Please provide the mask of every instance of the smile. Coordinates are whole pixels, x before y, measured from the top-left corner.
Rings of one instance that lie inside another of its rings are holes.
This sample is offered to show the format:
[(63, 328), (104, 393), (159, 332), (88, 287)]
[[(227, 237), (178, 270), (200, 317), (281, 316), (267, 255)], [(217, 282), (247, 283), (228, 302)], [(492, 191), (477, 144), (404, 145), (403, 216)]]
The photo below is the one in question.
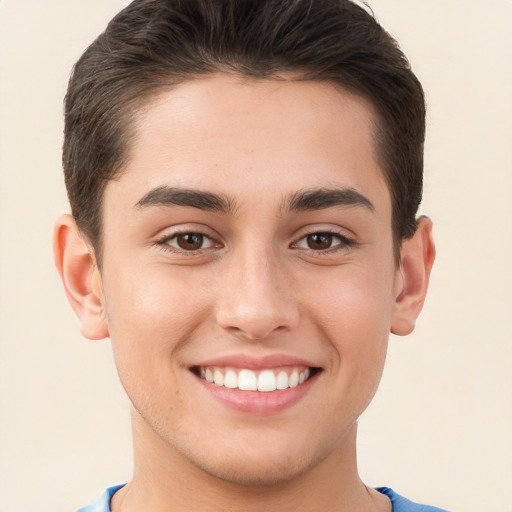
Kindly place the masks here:
[(232, 389), (238, 389), (244, 391), (249, 391), (272, 392), (300, 386), (305, 382), (317, 371), (313, 368), (300, 366), (294, 367), (264, 369), (257, 371), (246, 369), (219, 367), (209, 367), (198, 367), (195, 373), (204, 380), (217, 386)]

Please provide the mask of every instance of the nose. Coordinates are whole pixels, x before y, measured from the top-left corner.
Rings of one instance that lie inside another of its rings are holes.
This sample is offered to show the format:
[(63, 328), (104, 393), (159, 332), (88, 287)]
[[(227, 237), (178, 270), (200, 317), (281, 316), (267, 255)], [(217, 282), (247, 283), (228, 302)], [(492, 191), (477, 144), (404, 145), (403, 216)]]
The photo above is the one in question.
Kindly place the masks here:
[(278, 331), (290, 330), (298, 324), (299, 318), (299, 309), (294, 300), (292, 285), (285, 270), (279, 266), (268, 250), (265, 254), (253, 252), (242, 257), (234, 255), (222, 277), (221, 289), (216, 309), (216, 315), (217, 323), (223, 328), (252, 340), (263, 340)]

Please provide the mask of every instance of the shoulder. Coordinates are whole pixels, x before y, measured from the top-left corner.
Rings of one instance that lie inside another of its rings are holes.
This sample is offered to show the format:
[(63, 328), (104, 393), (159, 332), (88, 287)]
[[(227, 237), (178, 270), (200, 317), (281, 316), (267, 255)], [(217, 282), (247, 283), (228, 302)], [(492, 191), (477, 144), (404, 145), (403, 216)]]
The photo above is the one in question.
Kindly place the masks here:
[(426, 505), (415, 503), (401, 496), (396, 493), (391, 489), (386, 487), (382, 487), (377, 489), (381, 493), (386, 495), (391, 500), (393, 507), (393, 512), (448, 512), (446, 510)]
[(115, 492), (120, 489), (124, 485), (118, 485), (106, 489), (95, 501), (84, 507), (80, 508), (77, 512), (110, 512), (110, 505), (111, 499)]

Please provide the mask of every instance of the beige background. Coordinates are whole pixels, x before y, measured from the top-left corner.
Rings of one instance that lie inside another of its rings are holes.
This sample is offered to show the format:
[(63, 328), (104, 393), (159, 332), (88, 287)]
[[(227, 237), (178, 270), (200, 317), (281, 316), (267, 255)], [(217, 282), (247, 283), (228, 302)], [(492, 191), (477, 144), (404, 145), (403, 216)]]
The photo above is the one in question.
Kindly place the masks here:
[[(405, 339), (391, 339), (388, 364), (379, 393), (360, 423), (360, 464), (362, 474), (371, 485), (388, 485), (414, 499), (438, 504), (454, 511), (481, 512), (512, 511), (512, 46), (511, 42), (512, 0), (374, 0), (372, 5), (380, 21), (397, 36), (426, 89), (429, 106), (429, 128), (426, 155), (426, 197), (422, 209), (435, 220), (438, 255), (429, 298), (415, 334)], [(93, 499), (106, 485), (125, 481), (130, 475), (131, 462), (127, 404), (116, 379), (107, 342), (87, 342), (82, 339), (53, 267), (50, 238), (53, 219), (67, 207), (60, 169), (61, 104), (71, 66), (112, 15), (128, 2), (119, 0), (0, 0), (0, 229), (0, 512), (71, 511)]]

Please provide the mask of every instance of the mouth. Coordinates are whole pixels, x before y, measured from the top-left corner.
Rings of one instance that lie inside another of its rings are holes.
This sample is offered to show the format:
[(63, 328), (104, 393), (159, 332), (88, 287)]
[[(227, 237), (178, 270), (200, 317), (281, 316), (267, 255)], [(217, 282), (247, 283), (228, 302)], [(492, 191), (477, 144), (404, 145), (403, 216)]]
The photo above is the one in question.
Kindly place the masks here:
[(320, 368), (301, 366), (290, 366), (255, 370), (246, 368), (240, 368), (217, 366), (195, 366), (190, 369), (196, 376), (205, 381), (221, 388), (236, 389), (243, 391), (257, 391), (265, 393), (270, 393), (299, 387), (308, 381), (321, 371)]

